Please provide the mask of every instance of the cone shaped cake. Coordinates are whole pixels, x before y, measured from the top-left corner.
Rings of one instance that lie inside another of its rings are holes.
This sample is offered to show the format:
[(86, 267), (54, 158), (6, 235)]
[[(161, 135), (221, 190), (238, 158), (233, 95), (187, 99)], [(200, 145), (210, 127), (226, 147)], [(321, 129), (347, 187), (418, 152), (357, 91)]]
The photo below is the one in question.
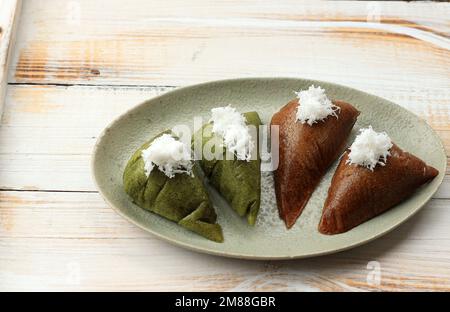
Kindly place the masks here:
[[(346, 141), (356, 120), (359, 113), (354, 107), (347, 103), (339, 101), (328, 101), (333, 110), (330, 115), (324, 115), (316, 121), (302, 119), (299, 109), (303, 103), (302, 97), (291, 101), (272, 117), (271, 125), (279, 126), (279, 164), (274, 173), (276, 195), (279, 214), (289, 229), (293, 226), (322, 178), (330, 166), (342, 153), (346, 147)], [(314, 110), (314, 102), (307, 98), (303, 100), (306, 106), (311, 101)], [(316, 91), (320, 89), (323, 93), (323, 88), (311, 89), (307, 91)]]
[(179, 225), (204, 237), (216, 242), (223, 242), (223, 236), (221, 227), (216, 221), (217, 217), (199, 173), (200, 168), (190, 162), (190, 152), (188, 148), (181, 150), (183, 146), (172, 136), (171, 131), (165, 131), (146, 143), (133, 154), (126, 167), (123, 176), (123, 182), (126, 193), (130, 196), (134, 203), (140, 207), (175, 222)]
[(336, 234), (345, 232), (393, 207), (408, 197), (418, 188), (438, 175), (438, 170), (425, 164), (422, 160), (402, 150), (394, 144), (389, 150), (390, 154), (386, 159), (385, 165), (378, 165), (371, 170), (363, 166), (349, 163), (349, 152), (347, 151), (342, 158), (334, 175), (330, 186), (319, 226), (319, 231), (324, 234)]
[[(202, 150), (208, 146), (211, 142), (218, 142), (217, 146), (224, 145), (223, 154), (217, 155), (222, 157), (208, 159), (204, 154), (199, 163), (212, 186), (227, 200), (231, 207), (241, 216), (245, 216), (249, 225), (254, 225), (260, 208), (261, 182), (260, 168), (261, 164), (257, 149), (258, 129), (261, 123), (258, 113), (254, 112), (249, 112), (241, 114), (231, 107), (220, 107), (212, 110), (214, 112), (211, 122), (206, 124), (194, 134), (193, 145), (195, 150), (195, 142), (200, 142)], [(254, 127), (255, 131), (255, 142), (251, 143), (255, 145), (253, 159), (251, 158), (249, 146), (251, 138), (247, 129), (249, 125)], [(229, 160), (226, 159), (226, 154), (230, 152), (236, 154)], [(214, 126), (224, 131), (214, 131)], [(231, 142), (231, 145), (227, 145), (224, 141)]]

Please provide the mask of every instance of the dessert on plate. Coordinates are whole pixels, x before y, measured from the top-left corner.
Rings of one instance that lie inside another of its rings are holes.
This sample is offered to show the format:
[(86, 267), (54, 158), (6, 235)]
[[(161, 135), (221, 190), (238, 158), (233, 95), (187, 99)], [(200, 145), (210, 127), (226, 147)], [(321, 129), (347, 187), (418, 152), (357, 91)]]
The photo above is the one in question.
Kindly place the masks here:
[(157, 214), (165, 218), (175, 222), (179, 225), (215, 242), (223, 242), (222, 227), (216, 223), (216, 215), (200, 175), (200, 168), (192, 161), (190, 148), (177, 139), (170, 131), (165, 131), (146, 143), (137, 150), (128, 162), (123, 175), (123, 180), (125, 191), (139, 207)]
[(261, 162), (258, 151), (258, 132), (261, 121), (258, 114), (254, 112), (240, 113), (230, 106), (211, 109), (211, 120), (194, 134), (192, 145), (201, 167), (212, 186), (225, 198), (232, 208), (241, 216), (246, 218), (249, 225), (255, 224), (260, 205), (261, 180), (260, 173)]
[(361, 130), (351, 147), (344, 154), (333, 177), (324, 206), (319, 227), (319, 231), (324, 234), (336, 234), (345, 232), (374, 217), (388, 210), (403, 201), (422, 185), (430, 181), (439, 174), (438, 170), (428, 165), (423, 161), (410, 153), (404, 151), (392, 142), (386, 133), (377, 133), (371, 127)]
[(280, 217), (284, 220), (287, 228), (291, 228), (295, 223), (322, 178), (330, 166), (342, 153), (346, 146), (346, 141), (356, 121), (359, 112), (351, 105), (342, 101), (331, 100), (325, 95), (325, 90), (320, 87), (311, 86), (308, 90), (296, 92), (297, 98), (291, 101), (274, 114), (271, 121), (271, 126), (279, 126), (279, 164), (274, 173), (276, 198)]

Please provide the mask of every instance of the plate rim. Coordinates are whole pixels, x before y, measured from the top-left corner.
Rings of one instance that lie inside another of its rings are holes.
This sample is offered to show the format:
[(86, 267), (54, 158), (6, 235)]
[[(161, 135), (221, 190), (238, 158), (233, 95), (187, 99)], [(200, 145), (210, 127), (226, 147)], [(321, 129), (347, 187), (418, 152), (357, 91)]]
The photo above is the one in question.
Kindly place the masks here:
[(249, 260), (290, 260), (311, 258), (333, 254), (352, 249), (371, 242), (382, 236), (387, 234), (406, 222), (417, 213), (430, 201), (441, 185), (444, 179), (447, 168), (447, 162), (444, 162), (444, 166), (443, 170), (435, 179), (439, 179), (436, 189), (427, 196), (418, 204), (416, 209), (407, 214), (403, 220), (373, 236), (359, 240), (344, 247), (305, 254), (293, 255), (269, 255), (265, 256), (257, 255), (244, 254), (237, 252), (222, 251), (207, 247), (202, 247), (165, 236), (165, 235), (141, 224), (126, 215), (108, 199), (97, 180), (95, 172), (95, 161), (98, 154), (100, 143), (111, 127), (125, 117), (134, 110), (146, 105), (151, 101), (156, 101), (165, 96), (190, 89), (196, 87), (206, 87), (209, 85), (243, 81), (253, 81), (258, 80), (262, 81), (273, 80), (298, 80), (309, 81), (314, 84), (329, 84), (355, 92), (364, 93), (380, 100), (396, 106), (401, 110), (407, 113), (412, 114), (430, 130), (439, 143), (440, 150), (447, 159), (447, 155), (441, 138), (433, 128), (420, 116), (398, 104), (376, 95), (355, 88), (332, 82), (321, 80), (297, 77), (281, 77), (259, 76), (257, 77), (245, 77), (215, 80), (179, 87), (143, 101), (126, 110), (114, 119), (102, 130), (97, 139), (92, 150), (90, 162), (90, 172), (94, 185), (104, 201), (107, 204), (120, 216), (134, 225), (164, 241), (176, 246), (189, 250), (205, 254), (230, 258)]

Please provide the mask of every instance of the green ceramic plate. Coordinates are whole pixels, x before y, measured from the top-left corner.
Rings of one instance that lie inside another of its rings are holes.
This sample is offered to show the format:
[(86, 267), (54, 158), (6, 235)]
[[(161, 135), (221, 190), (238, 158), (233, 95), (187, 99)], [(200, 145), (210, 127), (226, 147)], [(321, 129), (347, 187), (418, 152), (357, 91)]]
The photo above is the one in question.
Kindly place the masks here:
[[(327, 254), (351, 248), (370, 241), (392, 230), (416, 213), (431, 197), (441, 183), (446, 169), (446, 157), (443, 146), (438, 136), (424, 121), (405, 109), (387, 100), (350, 88), (326, 82), (287, 78), (250, 78), (218, 81), (182, 88), (144, 102), (122, 115), (106, 128), (98, 140), (93, 155), (92, 166), (94, 179), (101, 194), (109, 205), (122, 216), (131, 222), (157, 236), (177, 245), (201, 252), (231, 257), (254, 259), (280, 259), (301, 258)], [(154, 214), (144, 211), (132, 203), (123, 190), (122, 174), (129, 157), (141, 144), (160, 132), (177, 124), (188, 124), (193, 127), (193, 116), (201, 116), (206, 120), (210, 117), (210, 108), (231, 104), (242, 112), (255, 110), (259, 113), (263, 122), (268, 123), (273, 113), (294, 97), (293, 91), (307, 88), (312, 84), (323, 86), (330, 98), (347, 101), (362, 112), (348, 142), (352, 142), (358, 128), (371, 125), (377, 130), (384, 130), (402, 148), (416, 155), (440, 171), (439, 176), (416, 192), (413, 196), (389, 211), (343, 234), (331, 236), (322, 235), (317, 230), (323, 204), (336, 164), (330, 170), (317, 189), (294, 227), (289, 232), (278, 218), (271, 176), (263, 173), (262, 207), (256, 226), (250, 227), (230, 209), (227, 204), (214, 190), (210, 190), (219, 221), (223, 228), (225, 240), (222, 244), (212, 242)]]

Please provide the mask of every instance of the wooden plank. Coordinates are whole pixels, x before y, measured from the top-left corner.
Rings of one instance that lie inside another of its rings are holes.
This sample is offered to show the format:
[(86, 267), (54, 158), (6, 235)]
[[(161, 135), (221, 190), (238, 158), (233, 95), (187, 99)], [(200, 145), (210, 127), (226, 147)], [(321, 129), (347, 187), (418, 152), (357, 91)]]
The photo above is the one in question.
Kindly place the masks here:
[[(9, 81), (17, 83), (49, 83), (111, 85), (184, 85), (209, 80), (242, 76), (298, 76), (332, 81), (366, 89), (382, 85), (389, 89), (389, 83), (409, 92), (433, 92), (447, 89), (449, 82), (447, 69), (450, 65), (448, 17), (450, 13), (450, 5), (445, 3), (397, 3), (383, 2), (372, 4), (340, 1), (300, 4), (296, 1), (264, 3), (257, 1), (199, 1), (194, 5), (181, 1), (174, 2), (169, 9), (164, 1), (133, 1), (124, 8), (120, 1), (110, 1), (107, 9), (98, 1), (77, 0), (53, 2), (51, 6), (39, 1), (28, 1), (24, 7), (24, 13), (28, 18), (22, 23)], [(432, 79), (427, 79), (418, 84), (415, 77), (423, 75), (424, 70), (432, 74)]]
[[(448, 230), (450, 197), (450, 169), (440, 190), (419, 214), (393, 232), (376, 241), (353, 250), (321, 258), (300, 261), (256, 262), (221, 258), (199, 254), (168, 245), (125, 221), (108, 208), (96, 192), (89, 174), (90, 155), (97, 136), (111, 120), (135, 104), (174, 88), (149, 86), (179, 86), (214, 79), (264, 75), (316, 78), (344, 84), (390, 99), (424, 118), (440, 135), (450, 154), (449, 67), (450, 7), (449, 3), (353, 2), (299, 2), (295, 0), (267, 2), (249, 0), (174, 2), (135, 0), (124, 6), (120, 0), (109, 0), (107, 8), (101, 1), (64, 0), (56, 1), (27, 1), (8, 80), (12, 84), (35, 84), (31, 85), (10, 85), (0, 132), (0, 290), (250, 290), (450, 290), (450, 234)], [(372, 260), (381, 266), (381, 285), (367, 283)]]
[[(98, 194), (90, 193), (18, 192), (4, 192), (0, 193), (0, 274), (0, 290), (176, 290), (180, 291), (283, 290), (450, 290), (450, 233), (447, 229), (450, 216), (448, 212), (449, 200), (433, 200), (416, 216), (398, 229), (378, 240), (365, 246), (324, 258), (294, 261), (270, 262), (256, 262), (222, 258), (194, 253), (168, 244), (129, 224), (107, 207)], [(371, 261), (377, 261), (381, 268), (381, 285), (367, 284), (368, 271), (367, 264)]]
[[(82, 239), (118, 238), (131, 239), (154, 237), (136, 227), (118, 215), (105, 203), (97, 192), (88, 193), (72, 192), (0, 191), (0, 239), (9, 238), (56, 238), (67, 239), (71, 238)], [(416, 221), (408, 222), (415, 225), (401, 227), (388, 236), (392, 239), (425, 240), (441, 240), (450, 239), (450, 234), (448, 230), (448, 225), (450, 221), (450, 214), (447, 208), (450, 204), (450, 199), (433, 199), (423, 208), (424, 212), (419, 214)]]
[[(17, 291), (31, 290), (50, 291), (79, 290), (90, 291), (285, 291), (350, 291), (382, 290), (387, 291), (416, 291), (425, 290), (446, 291), (450, 290), (448, 269), (449, 265), (447, 241), (416, 241), (410, 245), (411, 241), (380, 239), (366, 247), (361, 247), (353, 252), (346, 252), (322, 259), (282, 262), (254, 262), (221, 258), (194, 253), (168, 245), (158, 240), (145, 239), (23, 239), (3, 239), (0, 243), (1, 249), (9, 252), (0, 254), (0, 264), (2, 265), (0, 290)], [(368, 284), (367, 280), (371, 271), (367, 267), (374, 260), (381, 265), (381, 285)], [(417, 250), (424, 251), (418, 255)]]
[[(90, 175), (90, 156), (97, 137), (104, 127), (114, 118), (141, 101), (172, 89), (168, 88), (141, 87), (133, 88), (87, 87), (75, 86), (69, 87), (47, 86), (10, 86), (6, 109), (0, 129), (0, 189), (40, 190), (95, 191)], [(380, 89), (380, 95), (391, 99), (424, 117), (440, 134), (448, 151), (450, 151), (450, 115), (440, 96), (436, 97), (432, 94), (406, 94), (395, 90), (391, 93), (384, 89)], [(447, 177), (443, 186), (437, 196), (450, 198), (450, 177)]]
[(0, 0), (0, 118), (2, 115), (5, 95), (6, 93), (7, 77), (8, 67), (10, 62), (14, 44), (17, 25), (22, 4), (22, 0)]

